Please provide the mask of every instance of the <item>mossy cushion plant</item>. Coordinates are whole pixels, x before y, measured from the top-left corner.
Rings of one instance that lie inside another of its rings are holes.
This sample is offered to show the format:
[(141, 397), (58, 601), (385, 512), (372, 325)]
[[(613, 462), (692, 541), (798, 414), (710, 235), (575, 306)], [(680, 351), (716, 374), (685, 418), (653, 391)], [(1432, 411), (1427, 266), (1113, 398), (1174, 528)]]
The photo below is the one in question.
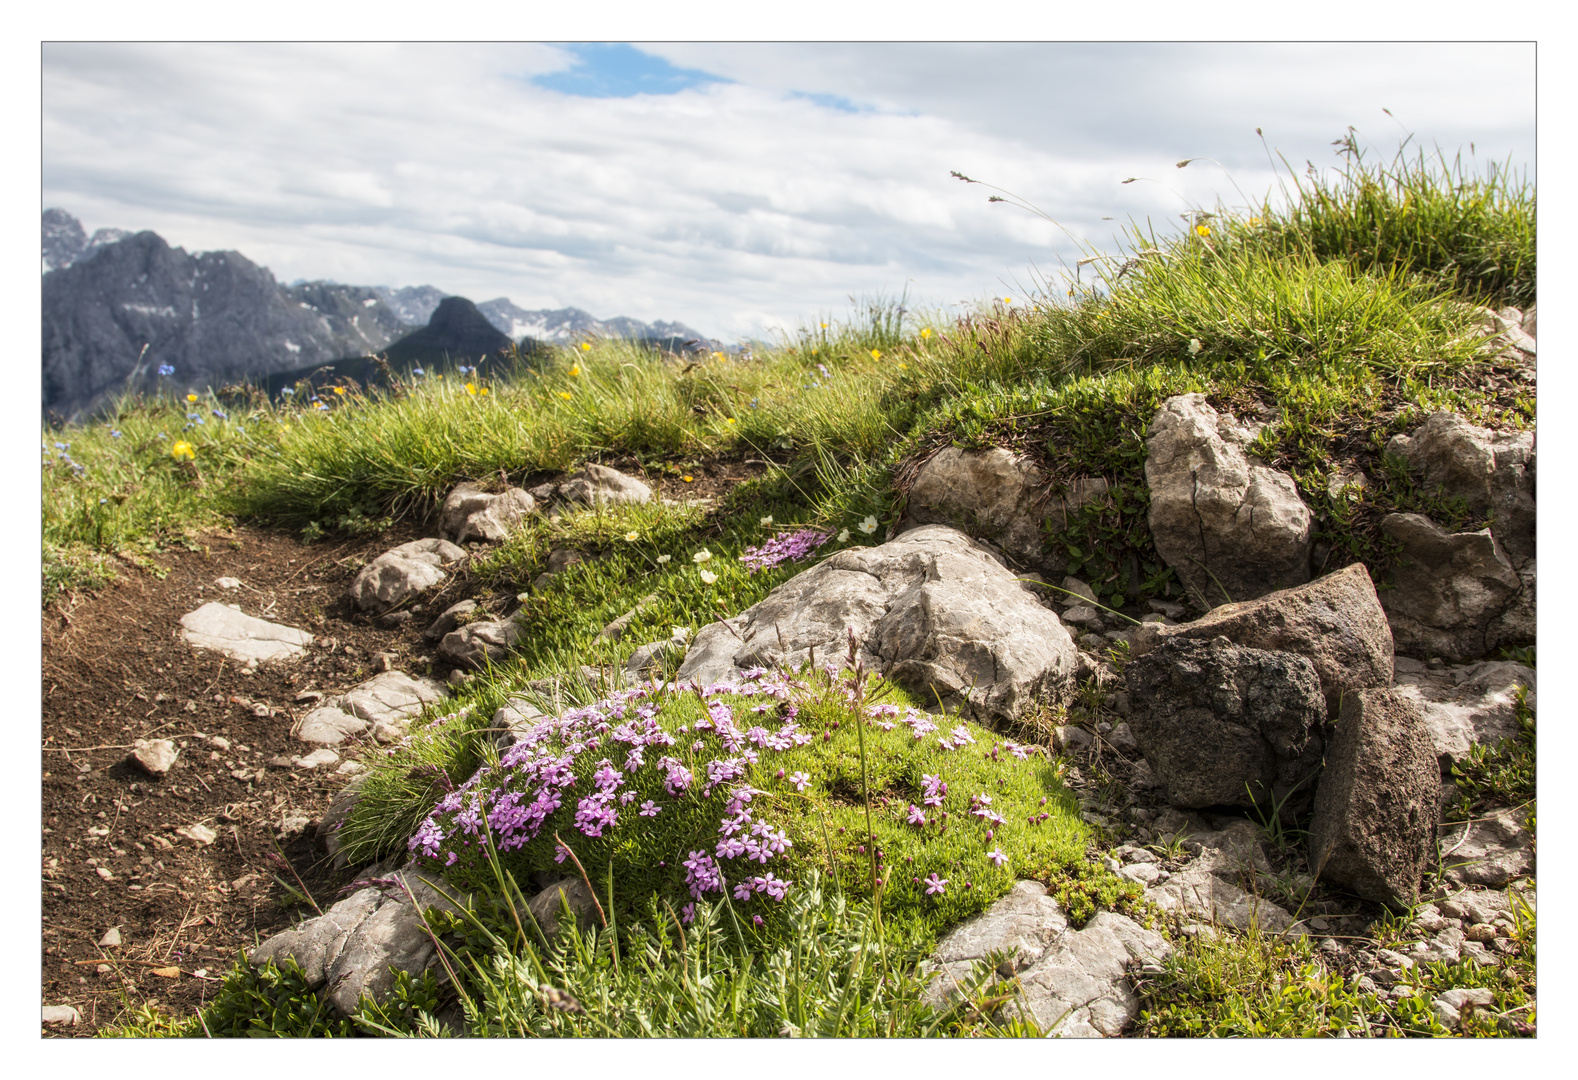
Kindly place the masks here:
[(596, 893), (612, 893), (617, 909), (634, 916), (656, 895), (688, 921), (698, 901), (726, 900), (754, 933), (772, 940), (784, 898), (816, 870), (854, 898), (872, 896), (875, 881), (885, 917), (935, 931), (980, 911), (1024, 876), (1044, 877), (1082, 856), (1087, 837), (1052, 763), (1038, 752), (968, 723), (934, 717), (909, 704), (896, 686), (860, 675), (809, 671), (801, 676), (756, 668), (732, 684), (629, 688), (531, 727), (510, 749), (440, 801), (409, 842), (418, 870), (430, 869), (464, 888), (488, 889), (495, 880), (494, 858), (520, 882), (532, 873), (586, 874)]

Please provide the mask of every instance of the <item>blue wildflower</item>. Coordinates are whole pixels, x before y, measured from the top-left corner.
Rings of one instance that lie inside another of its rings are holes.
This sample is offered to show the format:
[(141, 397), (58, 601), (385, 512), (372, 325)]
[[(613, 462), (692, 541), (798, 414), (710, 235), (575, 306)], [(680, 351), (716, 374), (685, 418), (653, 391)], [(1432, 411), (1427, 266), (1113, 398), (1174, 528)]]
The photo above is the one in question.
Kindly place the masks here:
[(119, 438), (123, 437), (123, 433), (119, 430), (112, 429), (111, 434), (110, 432), (112, 438)]
[(157, 374), (162, 377), (173, 375), (175, 370), (172, 365), (165, 364), (161, 364), (158, 368)]
[(294, 389), (286, 387), (281, 390), (282, 394), (286, 396), (294, 396)]
[(425, 372), (422, 368), (418, 367), (412, 368), (412, 374), (416, 376), (424, 376)]

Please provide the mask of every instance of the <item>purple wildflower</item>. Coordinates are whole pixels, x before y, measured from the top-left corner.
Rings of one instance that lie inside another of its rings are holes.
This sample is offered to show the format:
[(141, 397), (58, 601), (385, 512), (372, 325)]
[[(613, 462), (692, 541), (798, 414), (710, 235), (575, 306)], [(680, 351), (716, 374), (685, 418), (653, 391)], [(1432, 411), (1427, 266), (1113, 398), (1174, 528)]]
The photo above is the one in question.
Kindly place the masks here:
[(751, 573), (776, 566), (788, 561), (800, 561), (808, 557), (829, 539), (828, 535), (817, 530), (806, 528), (790, 533), (780, 533), (763, 545), (749, 549), (739, 557), (747, 566)]
[(908, 811), (907, 823), (919, 826), (923, 826), (927, 823), (922, 809), (910, 803)]
[(660, 813), (660, 808), (651, 800), (645, 800), (639, 811), (640, 816), (655, 817)]
[(1007, 862), (1007, 856), (1003, 853), (999, 847), (987, 853), (987, 858), (993, 861), (996, 865), (1000, 867)]
[(810, 782), (810, 778), (808, 774), (803, 771), (797, 771), (789, 776), (789, 782), (795, 786), (797, 791), (803, 792)]
[(943, 895), (949, 880), (940, 878), (937, 873), (934, 872), (929, 875), (925, 882), (927, 895)]

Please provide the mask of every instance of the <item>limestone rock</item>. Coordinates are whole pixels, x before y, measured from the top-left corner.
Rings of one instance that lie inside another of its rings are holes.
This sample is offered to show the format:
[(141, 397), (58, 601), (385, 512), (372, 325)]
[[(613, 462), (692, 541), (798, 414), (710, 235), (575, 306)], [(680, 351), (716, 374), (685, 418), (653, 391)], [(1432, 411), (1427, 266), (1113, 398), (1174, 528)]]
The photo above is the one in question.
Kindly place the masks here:
[(1532, 835), (1522, 825), (1523, 815), (1515, 809), (1501, 809), (1473, 822), (1442, 824), (1439, 829), (1440, 846), (1445, 879), (1457, 885), (1502, 886), (1513, 880), (1533, 873), (1535, 864)]
[(178, 751), (173, 741), (166, 739), (149, 740), (139, 739), (134, 741), (133, 748), (128, 760), (153, 777), (161, 777), (173, 767), (179, 755)]
[(411, 720), (420, 715), (425, 705), (442, 700), (449, 696), (447, 688), (436, 680), (414, 677), (396, 670), (383, 673), (358, 685), (346, 693), (341, 700), (340, 708), (366, 721), (377, 733), (381, 726), (385, 731), (405, 733)]
[(327, 747), (341, 744), (348, 738), (366, 730), (368, 725), (365, 719), (346, 712), (334, 705), (323, 705), (306, 714), (296, 735), (302, 741)]
[(481, 670), (488, 662), (502, 661), (518, 642), (521, 634), (520, 624), (513, 618), (470, 623), (445, 635), (438, 646), (438, 655), (452, 664)]
[(1452, 412), (1435, 412), (1413, 433), (1394, 436), (1387, 445), (1387, 452), (1406, 460), (1422, 477), (1425, 490), (1463, 499), (1472, 514), (1492, 519), (1491, 531), (1516, 569), (1535, 554), (1535, 460), (1534, 433), (1526, 431), (1495, 431), (1474, 425), (1463, 417)]
[(567, 901), (578, 928), (585, 928), (596, 924), (598, 905), (581, 877), (567, 877), (544, 888), (528, 902), (529, 910), (549, 943), (554, 942), (560, 933), (563, 905)]
[(1532, 710), (1536, 705), (1536, 670), (1511, 661), (1487, 661), (1470, 665), (1450, 665), (1437, 672), (1416, 660), (1399, 658), (1395, 677), (1397, 694), (1415, 702), (1423, 713), (1433, 746), (1443, 767), (1467, 758), (1473, 745), (1493, 745), (1521, 734), (1514, 703), (1520, 687), (1526, 688), (1526, 701)]
[(333, 750), (326, 747), (321, 747), (306, 755), (293, 759), (293, 765), (298, 768), (302, 768), (312, 770), (337, 765), (340, 760), (339, 755)]
[(559, 487), (559, 496), (567, 502), (580, 503), (586, 506), (634, 504), (644, 504), (651, 501), (653, 493), (650, 487), (640, 480), (599, 464), (589, 463), (570, 475)]
[(617, 641), (622, 637), (624, 633), (639, 615), (658, 602), (658, 596), (655, 592), (641, 598), (633, 608), (608, 624), (603, 629), (600, 636), (608, 640)]
[(666, 639), (645, 644), (637, 648), (626, 663), (625, 670), (627, 678), (634, 682), (650, 677), (651, 673), (658, 668), (665, 658), (676, 653), (683, 653), (685, 648), (683, 643), (670, 639)]
[(53, 1006), (43, 1006), (41, 1017), (43, 1024), (54, 1026), (74, 1026), (80, 1022), (80, 1014), (77, 1009), (69, 1005), (57, 1005)]
[(1115, 912), (1103, 911), (1093, 917), (1083, 930), (1062, 934), (1043, 956), (1020, 975), (1021, 997), (1004, 1008), (1030, 1017), (1050, 1035), (1064, 1037), (1116, 1037), (1138, 1012), (1139, 1002), (1127, 977), (1130, 962), (1158, 966), (1170, 953), (1170, 947), (1160, 935)]
[(430, 641), (438, 641), (458, 627), (462, 618), (478, 610), (480, 606), (475, 600), (467, 599), (459, 602), (445, 609), (428, 627), (424, 632), (424, 637)]
[(368, 774), (355, 776), (334, 798), (323, 814), (316, 831), (316, 838), (323, 843), (332, 861), (333, 868), (337, 870), (345, 869), (347, 862), (341, 850), (339, 832), (358, 801), (360, 790)]
[(845, 549), (782, 584), (759, 603), (727, 621), (708, 625), (698, 635), (675, 678), (713, 683), (736, 679), (742, 669), (780, 664), (797, 669), (816, 651), (819, 666), (837, 665), (847, 654), (847, 629), (852, 628), (866, 666), (949, 708), (960, 707), (972, 720), (1015, 719), (1037, 702), (1064, 702), (1072, 692), (1078, 653), (1058, 619), (1020, 589), (1013, 575), (963, 533), (944, 525), (918, 527), (881, 546)]
[(1130, 657), (1140, 657), (1163, 642), (1178, 639), (1203, 640), (1222, 635), (1239, 646), (1270, 651), (1295, 653), (1311, 660), (1321, 681), (1329, 718), (1337, 716), (1342, 696), (1360, 689), (1389, 686), (1394, 675), (1392, 630), (1364, 565), (1353, 564), (1301, 586), (1276, 592), (1256, 600), (1220, 606), (1192, 622), (1170, 627), (1148, 622), (1136, 630), (1131, 645)]
[(1340, 885), (1363, 897), (1392, 906), (1407, 906), (1416, 903), (1421, 876), (1433, 856), (1440, 784), (1439, 767), (1422, 713), (1416, 704), (1392, 690), (1363, 690), (1345, 699), (1315, 799), (1309, 835), (1311, 864), (1322, 879)]
[(535, 726), (550, 717), (535, 704), (522, 697), (511, 697), (495, 712), (490, 733), (494, 735), (495, 743), (502, 751), (512, 745), (523, 735)]
[(1475, 660), (1500, 645), (1526, 644), (1533, 641), (1533, 560), (1526, 564), (1527, 577), (1521, 576), (1489, 529), (1449, 534), (1423, 515), (1392, 513), (1382, 518), (1381, 531), (1402, 545), (1402, 557), (1392, 573), (1393, 588), (1381, 595), (1398, 653), (1425, 659), (1437, 656), (1453, 661)]
[(296, 929), (277, 934), (251, 951), (248, 958), (254, 966), (291, 957), (302, 967), (310, 986), (325, 986), (328, 1003), (341, 1015), (350, 1015), (363, 994), (382, 1002), (395, 985), (395, 969), (417, 975), (436, 961), (436, 948), (422, 921), (420, 913), (428, 908), (456, 910), (437, 888), (411, 871), (395, 871), (380, 883), (366, 886)]
[(1264, 805), (1287, 798), (1285, 812), (1296, 812), (1299, 804), (1307, 805), (1320, 762), (1321, 746), (1318, 728), (1325, 716), (1325, 702), (1313, 663), (1299, 655), (1238, 647), (1223, 637), (1205, 641), (1172, 639), (1131, 663), (1127, 671), (1133, 737), (1174, 806), (1185, 808)]
[(1147, 440), (1146, 480), (1150, 490), (1149, 524), (1159, 554), (1176, 573), (1192, 598), (1206, 607), (1248, 600), (1308, 581), (1313, 519), (1288, 474), (1251, 463), (1245, 452), (1246, 434), (1227, 417), (1220, 417), (1200, 393), (1169, 398), (1158, 411)]
[(408, 599), (444, 581), (447, 575), (441, 567), (465, 558), (465, 551), (443, 539), (427, 538), (404, 544), (379, 556), (361, 570), (353, 581), (350, 591), (352, 601), (358, 609), (377, 615), (402, 604)]
[(1220, 926), (1230, 926), (1244, 933), (1254, 928), (1270, 933), (1304, 932), (1284, 908), (1244, 889), (1215, 872), (1192, 868), (1170, 876), (1166, 882), (1147, 889), (1146, 896), (1165, 912)]
[(518, 488), (508, 488), (504, 493), (487, 493), (473, 483), (466, 482), (456, 486), (446, 498), (441, 511), (440, 530), (453, 538), (457, 545), (472, 540), (503, 542), (520, 520), (535, 510), (535, 502), (530, 494)]
[(949, 524), (979, 539), (989, 539), (1025, 564), (1045, 567), (1047, 562), (1041, 519), (1047, 500), (1044, 474), (1032, 464), (1000, 446), (978, 451), (949, 446), (936, 454), (920, 468), (909, 491), (899, 533), (924, 524)]
[(301, 655), (304, 646), (312, 642), (313, 636), (305, 631), (273, 623), (244, 614), (236, 607), (212, 601), (181, 617), (182, 639), (194, 647), (216, 651), (251, 666), (261, 662), (291, 658)]
[(1000, 950), (1007, 954), (996, 970), (1005, 979), (1031, 965), (1045, 953), (1048, 946), (1068, 930), (1068, 922), (1056, 900), (1047, 894), (1046, 887), (1041, 882), (1022, 880), (986, 911), (948, 932), (938, 943), (928, 965), (935, 973), (923, 999), (931, 1008), (941, 1008), (958, 997), (958, 986), (970, 975), (972, 963)]

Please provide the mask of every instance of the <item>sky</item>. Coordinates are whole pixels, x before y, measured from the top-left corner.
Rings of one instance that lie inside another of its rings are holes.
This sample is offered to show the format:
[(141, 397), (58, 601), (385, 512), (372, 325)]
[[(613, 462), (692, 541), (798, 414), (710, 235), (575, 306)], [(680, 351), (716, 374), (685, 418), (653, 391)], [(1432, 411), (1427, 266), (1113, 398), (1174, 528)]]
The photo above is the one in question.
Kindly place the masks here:
[[(577, 306), (598, 316), (677, 320), (718, 339), (765, 337), (850, 311), (850, 300), (908, 296), (912, 311), (942, 313), (1002, 295), (1023, 303), (1087, 254), (1117, 251), (1116, 234), (1130, 220), (1169, 231), (1193, 208), (1243, 210), (1278, 191), (1277, 154), (1302, 172), (1342, 165), (1330, 144), (1351, 126), (1376, 158), (1390, 159), (1410, 132), (1412, 147), (1535, 167), (1535, 44), (668, 43), (664, 44), (145, 44), (45, 42), (42, 46), (42, 206), (67, 209), (88, 228), (150, 229), (187, 251), (236, 249), (285, 281), (326, 278), (360, 285), (432, 285), (479, 302), (505, 295), (525, 309)], [(950, 177), (952, 171), (1015, 193), (1058, 223), (1011, 205), (987, 203), (993, 190)]]

